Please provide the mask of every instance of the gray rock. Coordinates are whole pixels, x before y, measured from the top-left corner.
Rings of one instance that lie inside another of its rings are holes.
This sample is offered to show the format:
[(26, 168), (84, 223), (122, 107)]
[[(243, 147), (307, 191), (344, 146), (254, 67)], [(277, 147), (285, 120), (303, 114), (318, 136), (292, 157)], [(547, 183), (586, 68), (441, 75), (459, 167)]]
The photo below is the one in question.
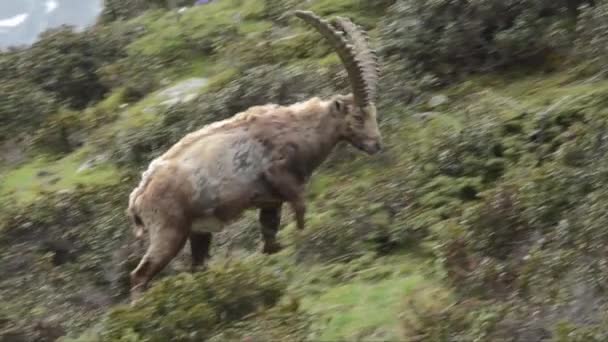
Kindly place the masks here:
[(27, 144), (26, 141), (28, 137), (19, 137), (17, 138), (9, 139), (1, 144), (0, 145), (0, 163), (5, 163), (9, 165), (14, 165), (19, 163), (25, 160), (26, 153), (25, 152)]
[(77, 174), (93, 168), (99, 164), (106, 161), (108, 159), (108, 155), (102, 154), (94, 157), (86, 161), (82, 164), (81, 164), (77, 170)]
[(449, 99), (446, 95), (440, 94), (432, 97), (428, 102), (428, 106), (432, 108), (435, 108), (447, 103)]
[(433, 119), (441, 114), (440, 112), (421, 112), (423, 113), (418, 113), (413, 115), (414, 118), (422, 122), (426, 122)]
[(193, 101), (199, 93), (200, 89), (207, 85), (208, 81), (206, 78), (190, 78), (174, 85), (161, 91), (156, 97), (161, 101), (161, 105), (166, 106), (171, 106), (179, 103)]

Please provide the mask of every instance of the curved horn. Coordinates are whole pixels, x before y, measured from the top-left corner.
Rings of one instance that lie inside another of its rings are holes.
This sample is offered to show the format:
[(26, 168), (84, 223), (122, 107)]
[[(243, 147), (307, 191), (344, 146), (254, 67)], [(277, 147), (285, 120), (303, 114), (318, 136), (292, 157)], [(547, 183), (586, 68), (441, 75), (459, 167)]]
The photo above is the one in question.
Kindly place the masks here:
[[(339, 56), (348, 74), (353, 92), (355, 102), (359, 107), (364, 108), (373, 104), (373, 100), (375, 95), (375, 83), (377, 83), (377, 74), (375, 64), (375, 59), (371, 58), (367, 55), (373, 55), (366, 46), (367, 43), (357, 28), (351, 23), (351, 27), (343, 18), (337, 21), (338, 25), (347, 27), (337, 28), (329, 22), (319, 17), (310, 11), (305, 11), (297, 10), (294, 15), (302, 19), (315, 28), (328, 40)], [(354, 36), (349, 36), (352, 30)], [(369, 84), (366, 78), (369, 77)], [(368, 71), (373, 69), (374, 72)]]
[(365, 99), (369, 105), (369, 103), (375, 103), (377, 93), (377, 89), (379, 77), (379, 69), (378, 58), (376, 52), (370, 48), (369, 39), (366, 32), (347, 18), (338, 17), (333, 21), (335, 26), (339, 26), (350, 38), (355, 48), (357, 62), (364, 79), (366, 87)]

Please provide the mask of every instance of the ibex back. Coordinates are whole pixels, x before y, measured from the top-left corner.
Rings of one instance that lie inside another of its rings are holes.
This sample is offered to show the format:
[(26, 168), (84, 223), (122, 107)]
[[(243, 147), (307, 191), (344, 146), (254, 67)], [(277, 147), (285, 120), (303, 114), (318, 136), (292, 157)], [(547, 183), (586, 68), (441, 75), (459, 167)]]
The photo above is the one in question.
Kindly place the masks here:
[(339, 142), (346, 141), (370, 155), (381, 151), (382, 144), (376, 118), (375, 100), (378, 77), (378, 65), (375, 53), (369, 48), (366, 34), (348, 19), (338, 17), (330, 22), (323, 20), (311, 12), (297, 11), (296, 15), (317, 29), (336, 50), (347, 71), (353, 92), (347, 95), (336, 95), (326, 100), (315, 98), (288, 106), (270, 104), (252, 107), (228, 119), (211, 124), (185, 136), (165, 153), (150, 164), (139, 185), (130, 195), (128, 211), (138, 238), (148, 231), (150, 242), (146, 254), (131, 275), (131, 292), (133, 300), (139, 296), (152, 278), (172, 260), (189, 239), (191, 247), (193, 270), (208, 259), (212, 233), (221, 231), (226, 224), (236, 219), (247, 209), (258, 209), (264, 243), (263, 253), (275, 253), (282, 248), (276, 240), (283, 203), (289, 203), (295, 214), (298, 229), (303, 229), (306, 206), (304, 200), (305, 186), (314, 170), (322, 163)]

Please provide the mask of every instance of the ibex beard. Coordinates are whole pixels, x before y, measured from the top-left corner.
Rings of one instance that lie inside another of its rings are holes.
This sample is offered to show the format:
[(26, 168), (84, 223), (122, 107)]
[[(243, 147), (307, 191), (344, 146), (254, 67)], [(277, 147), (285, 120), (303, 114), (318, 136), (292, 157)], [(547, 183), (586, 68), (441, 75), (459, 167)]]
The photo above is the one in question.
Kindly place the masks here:
[(313, 172), (327, 157), (339, 142), (344, 141), (369, 154), (375, 154), (383, 148), (376, 117), (375, 100), (378, 77), (378, 64), (375, 52), (369, 48), (366, 33), (348, 19), (338, 17), (329, 23), (311, 12), (297, 11), (296, 15), (317, 29), (332, 45), (341, 59), (349, 76), (353, 93), (346, 95), (336, 95), (329, 99), (314, 98), (287, 106), (272, 104), (252, 107), (228, 119), (211, 124), (185, 136), (166, 152), (151, 163), (137, 188), (131, 193), (127, 212), (132, 222), (136, 237), (143, 238), (145, 231), (149, 236), (149, 246), (140, 263), (131, 274), (131, 300), (138, 299), (151, 279), (172, 260), (189, 240), (191, 248), (193, 270), (204, 265), (209, 256), (212, 234), (218, 232), (248, 209), (258, 209), (264, 253), (271, 254), (280, 251), (282, 247), (276, 240), (283, 203), (288, 203), (294, 212), (298, 229), (304, 229), (306, 205), (304, 200), (305, 188)]

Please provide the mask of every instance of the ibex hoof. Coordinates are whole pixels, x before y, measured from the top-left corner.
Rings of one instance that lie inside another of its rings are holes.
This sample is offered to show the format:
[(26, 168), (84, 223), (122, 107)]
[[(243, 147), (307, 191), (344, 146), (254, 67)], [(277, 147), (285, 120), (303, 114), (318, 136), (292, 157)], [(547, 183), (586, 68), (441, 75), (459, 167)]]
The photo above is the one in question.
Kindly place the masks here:
[(130, 294), (130, 305), (133, 306), (134, 306), (142, 299), (143, 295), (143, 291), (141, 288), (141, 286), (137, 286), (139, 287), (132, 288)]
[(263, 253), (266, 254), (273, 254), (277, 253), (283, 249), (282, 245), (280, 243), (276, 242), (266, 242), (264, 245), (263, 249)]

